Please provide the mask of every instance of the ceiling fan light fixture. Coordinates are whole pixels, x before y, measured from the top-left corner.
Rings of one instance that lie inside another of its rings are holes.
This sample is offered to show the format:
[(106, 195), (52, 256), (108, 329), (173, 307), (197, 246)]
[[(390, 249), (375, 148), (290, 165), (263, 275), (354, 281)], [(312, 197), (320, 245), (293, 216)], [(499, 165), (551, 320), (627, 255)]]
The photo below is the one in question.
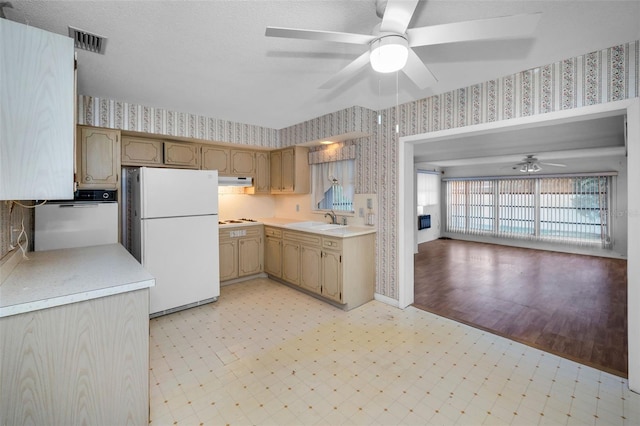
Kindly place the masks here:
[(520, 172), (527, 173), (533, 173), (538, 172), (541, 170), (540, 166), (536, 163), (530, 162), (526, 162), (528, 163), (523, 164), (521, 168), (520, 167)]
[(400, 35), (387, 35), (379, 38), (370, 43), (370, 62), (372, 67), (376, 72), (385, 73), (389, 73), (401, 70), (406, 64), (408, 57), (408, 44), (407, 39)]

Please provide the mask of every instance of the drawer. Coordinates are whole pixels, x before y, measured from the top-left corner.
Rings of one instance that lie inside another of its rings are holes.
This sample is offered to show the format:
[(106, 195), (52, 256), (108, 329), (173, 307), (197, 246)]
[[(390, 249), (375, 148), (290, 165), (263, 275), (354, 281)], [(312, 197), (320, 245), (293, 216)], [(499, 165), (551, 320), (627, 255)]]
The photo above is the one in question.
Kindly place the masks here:
[(264, 230), (265, 236), (278, 238), (282, 238), (282, 230), (278, 229), (279, 228), (265, 227)]
[(283, 232), (283, 239), (300, 242), (307, 245), (320, 246), (322, 237), (319, 235), (310, 233), (302, 232), (288, 231)]
[(322, 247), (328, 249), (338, 250), (342, 250), (342, 241), (341, 239), (329, 238), (323, 237), (322, 242)]
[(262, 236), (262, 226), (250, 226), (246, 227), (224, 227), (219, 229), (219, 239), (224, 240), (236, 238), (254, 237), (258, 237)]

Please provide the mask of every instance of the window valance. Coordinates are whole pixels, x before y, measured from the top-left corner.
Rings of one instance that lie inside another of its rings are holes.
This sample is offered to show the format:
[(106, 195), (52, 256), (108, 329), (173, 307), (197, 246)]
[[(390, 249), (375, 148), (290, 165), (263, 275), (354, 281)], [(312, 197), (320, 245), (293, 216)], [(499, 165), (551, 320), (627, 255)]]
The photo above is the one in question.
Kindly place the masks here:
[(316, 164), (333, 162), (345, 160), (355, 160), (357, 155), (357, 143), (341, 143), (339, 144), (334, 144), (320, 148), (320, 149), (310, 151), (308, 155), (308, 161), (310, 165)]

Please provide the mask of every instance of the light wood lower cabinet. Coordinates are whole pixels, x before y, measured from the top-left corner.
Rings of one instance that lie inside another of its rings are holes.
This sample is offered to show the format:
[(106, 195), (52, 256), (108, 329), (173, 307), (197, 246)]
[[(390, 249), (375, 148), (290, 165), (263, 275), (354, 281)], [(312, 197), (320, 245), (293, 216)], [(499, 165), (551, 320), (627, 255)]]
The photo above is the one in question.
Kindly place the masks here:
[(246, 276), (258, 274), (263, 271), (264, 258), (263, 237), (263, 227), (259, 225), (243, 227), (221, 227), (219, 231), (219, 251), (220, 273), (220, 281), (222, 282)]
[(220, 238), (219, 243), (219, 259), (220, 281), (230, 280), (238, 277), (238, 240), (230, 238)]
[(265, 227), (265, 252), (264, 256), (265, 264), (265, 272), (271, 276), (281, 278), (282, 276), (282, 233), (280, 229)]
[(6, 317), (0, 319), (0, 382), (3, 386), (0, 401), (0, 425), (147, 425), (149, 421), (149, 289), (144, 289)]
[[(265, 259), (266, 265), (274, 264), (273, 269), (268, 266), (265, 270), (269, 276), (299, 287), (340, 305), (348, 310), (361, 305), (373, 299), (375, 288), (375, 234), (369, 234), (344, 238), (333, 237), (275, 227), (265, 227), (267, 246), (265, 250)], [(282, 274), (277, 274), (280, 257), (281, 256)], [(276, 232), (281, 232), (282, 240), (276, 237)]]
[(283, 261), (282, 278), (289, 283), (299, 285), (300, 281), (300, 245), (298, 242), (285, 239), (283, 240), (282, 251)]

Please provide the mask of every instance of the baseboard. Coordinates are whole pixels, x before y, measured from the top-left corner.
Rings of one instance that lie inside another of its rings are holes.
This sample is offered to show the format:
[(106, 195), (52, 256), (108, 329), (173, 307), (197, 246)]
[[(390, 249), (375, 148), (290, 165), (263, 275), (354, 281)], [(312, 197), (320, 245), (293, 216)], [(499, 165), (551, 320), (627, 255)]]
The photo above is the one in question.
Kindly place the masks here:
[(5, 255), (0, 262), (0, 285), (3, 283), (13, 270), (21, 261), (23, 259), (22, 252), (19, 248), (17, 248)]
[(374, 294), (374, 299), (381, 302), (394, 307), (399, 307), (399, 301), (397, 300), (381, 294), (375, 293)]

